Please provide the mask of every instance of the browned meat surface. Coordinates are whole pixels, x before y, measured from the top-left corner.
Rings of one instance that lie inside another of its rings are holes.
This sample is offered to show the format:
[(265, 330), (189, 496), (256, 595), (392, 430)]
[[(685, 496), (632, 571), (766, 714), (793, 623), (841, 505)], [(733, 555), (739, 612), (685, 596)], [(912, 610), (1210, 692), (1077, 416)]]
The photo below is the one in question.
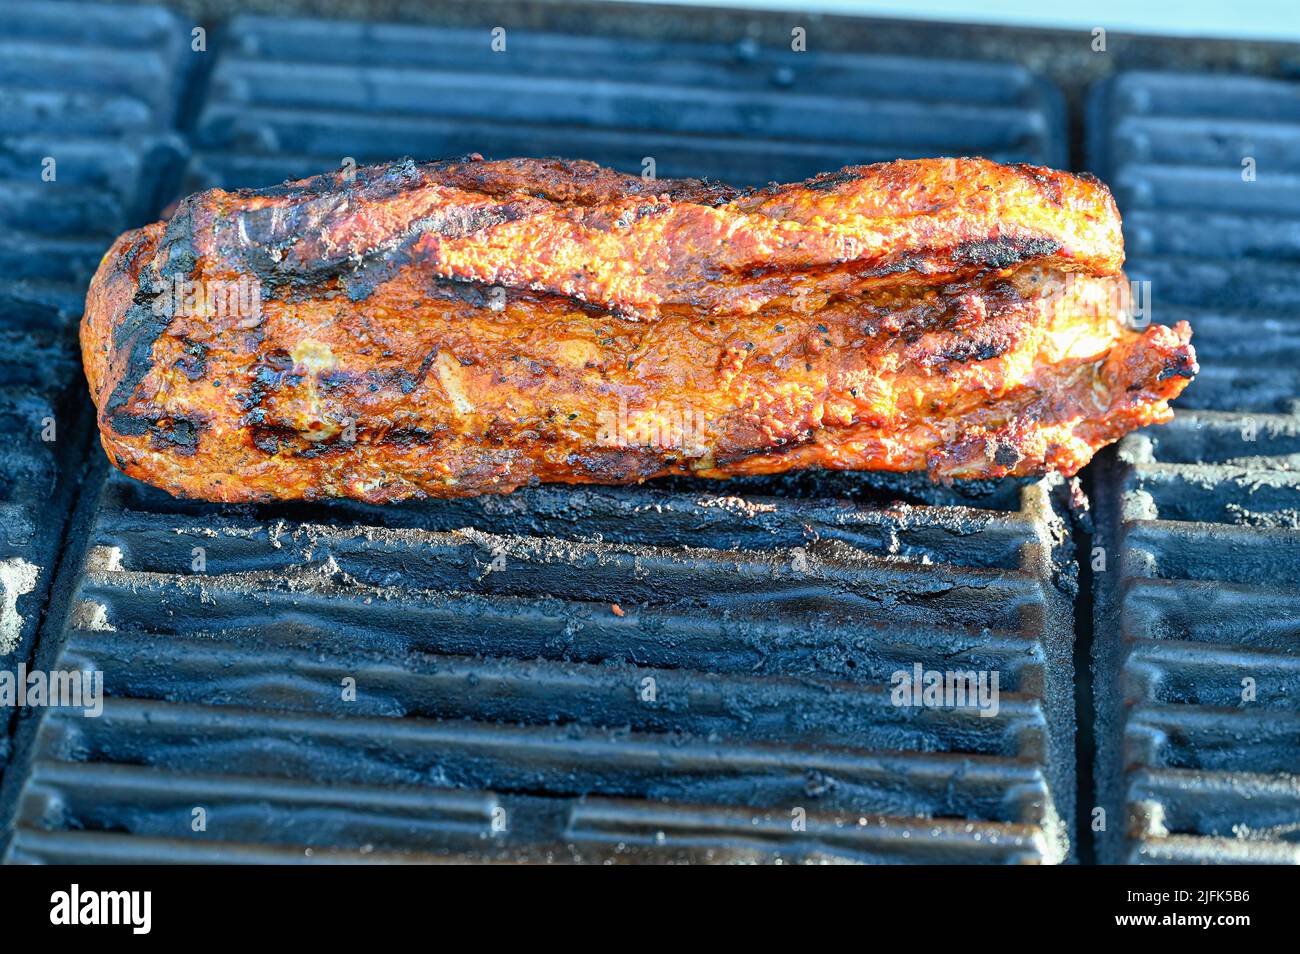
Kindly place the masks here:
[(1187, 326), (1129, 329), (1119, 218), (1108, 190), (1094, 180), (1040, 168), (949, 158), (853, 167), (800, 184), (743, 192), (700, 181), (645, 181), (581, 162), (527, 159), (492, 162), (463, 161), (375, 166), (258, 191), (199, 193), (183, 201), (172, 219), (120, 236), (92, 282), (82, 327), (84, 361), (106, 451), (122, 471), (178, 495), (228, 501), (345, 496), (373, 502), (503, 492), (534, 482), (623, 483), (671, 473), (721, 477), (809, 467), (929, 471), (937, 480), (1075, 472), (1101, 447), (1132, 429), (1170, 418), (1169, 404), (1197, 370)]

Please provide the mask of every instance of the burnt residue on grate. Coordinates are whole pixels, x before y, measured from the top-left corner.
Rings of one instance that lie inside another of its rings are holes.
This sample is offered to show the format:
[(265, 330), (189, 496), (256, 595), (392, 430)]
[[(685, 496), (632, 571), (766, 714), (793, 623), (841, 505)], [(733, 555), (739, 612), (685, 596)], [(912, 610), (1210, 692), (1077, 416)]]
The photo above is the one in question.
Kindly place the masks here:
[[(1022, 486), (1015, 511), (877, 502), (884, 490), (864, 485), (860, 501), (640, 488), (542, 488), (505, 497), (383, 508), (343, 504), (295, 510), (185, 504), (113, 475), (104, 485), (57, 659), (59, 666), (103, 670), (108, 695), (101, 718), (51, 710), (30, 731), (26, 784), (9, 792), (14, 825), (8, 860), (100, 859), (221, 860), (504, 858), (559, 861), (640, 860), (1058, 861), (1066, 857), (1073, 806), (1070, 552), (1046, 482)], [(893, 673), (922, 669), (999, 673), (998, 709), (899, 707), (891, 696)], [(203, 808), (205, 830), (192, 830), (194, 808)]]
[(1296, 298), (1300, 280), (1300, 85), (1246, 77), (1122, 74), (1096, 92), (1092, 133), (1095, 163), (1115, 188), (1125, 219), (1133, 278), (1149, 279), (1156, 321), (1191, 320), (1202, 371), (1182, 399), (1175, 423), (1124, 439), (1116, 455), (1099, 456), (1094, 477), (1100, 551), (1107, 563), (1096, 580), (1095, 660), (1098, 731), (1097, 786), (1109, 822), (1100, 844), (1102, 861), (1191, 862), (1300, 862), (1300, 433)]
[(976, 154), (1000, 160), (1065, 164), (1064, 112), (1059, 91), (1020, 66), (820, 52), (815, 41), (803, 52), (752, 43), (679, 43), (542, 33), (521, 29), (494, 36), (493, 30), (238, 17), (222, 33), (223, 54), (212, 75), (208, 98), (194, 130), (197, 160), (192, 185), (256, 186), (318, 173), (351, 157), (357, 164), (408, 155), (431, 158), (478, 152), (490, 158), (557, 155), (590, 160), (628, 172), (661, 177), (708, 176), (743, 186), (797, 180), (846, 165), (911, 157)]

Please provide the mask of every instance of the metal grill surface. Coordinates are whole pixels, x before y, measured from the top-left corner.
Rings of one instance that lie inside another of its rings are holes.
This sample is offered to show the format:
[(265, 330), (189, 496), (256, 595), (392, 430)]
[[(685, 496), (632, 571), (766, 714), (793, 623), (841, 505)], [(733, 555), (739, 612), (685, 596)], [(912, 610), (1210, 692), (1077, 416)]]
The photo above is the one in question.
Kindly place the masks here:
[[(0, 668), (10, 671), (30, 659), (88, 439), (87, 417), (74, 331), (90, 274), (115, 235), (151, 210), (153, 187), (179, 174), (184, 145), (167, 130), (175, 110), (175, 91), (183, 86), (180, 64), (181, 31), (172, 15), (145, 7), (129, 18), (107, 7), (54, 3), (6, 3), (0, 3), (5, 28), (0, 44), (0, 471), (0, 600)], [(0, 773), (9, 759), (12, 707), (0, 708)]]
[[(65, 591), (47, 616), (41, 646), (45, 666), (102, 669), (109, 694), (102, 718), (51, 709), (25, 721), (21, 763), (6, 784), (7, 860), (775, 860), (1053, 862), (1069, 857), (1074, 796), (1072, 675), (1074, 566), (1052, 482), (977, 488), (976, 500), (912, 482), (850, 476), (599, 490), (547, 488), (477, 501), (377, 509), (353, 506), (235, 508), (180, 503), (114, 475), (96, 459), (69, 543)], [(502, 57), (481, 32), (240, 18), (226, 26), (193, 137), (190, 185), (257, 186), (339, 164), (404, 155), (569, 153), (638, 172), (651, 155), (659, 175), (707, 174), (742, 182), (795, 178), (847, 163), (944, 152), (1063, 164), (1064, 133), (1058, 93), (1019, 66), (788, 52), (750, 45), (673, 45), (512, 32)], [(999, 713), (893, 706), (890, 676), (918, 665), (931, 670), (998, 671)]]
[(1121, 73), (1098, 90), (1093, 106), (1095, 165), (1113, 183), (1125, 218), (1133, 278), (1150, 281), (1154, 318), (1165, 324), (1183, 316), (1192, 322), (1202, 371), (1182, 402), (1185, 409), (1173, 424), (1126, 438), (1095, 475), (1099, 544), (1109, 565), (1096, 575), (1095, 690), (1099, 744), (1096, 781), (1110, 821), (1101, 843), (1103, 860), (1169, 863), (1300, 861), (1300, 502), (1296, 290), (1300, 285), (1300, 85), (1240, 76)]

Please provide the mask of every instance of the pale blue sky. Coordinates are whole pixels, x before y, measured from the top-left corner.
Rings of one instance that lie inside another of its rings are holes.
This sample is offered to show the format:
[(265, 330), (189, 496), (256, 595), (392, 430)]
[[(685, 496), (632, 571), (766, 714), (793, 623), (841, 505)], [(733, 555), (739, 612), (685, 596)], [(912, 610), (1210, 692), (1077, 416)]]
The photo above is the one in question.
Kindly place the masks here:
[[(1235, 3), (1216, 3), (1203, 0), (1089, 0), (1085, 2), (1063, 3), (1050, 0), (811, 0), (713, 0), (701, 5), (946, 20), (956, 22), (981, 22), (1088, 30), (1100, 25), (1111, 31), (1171, 35), (1249, 38), (1300, 41), (1300, 0), (1241, 0)], [(691, 0), (654, 0), (654, 2), (691, 3)]]

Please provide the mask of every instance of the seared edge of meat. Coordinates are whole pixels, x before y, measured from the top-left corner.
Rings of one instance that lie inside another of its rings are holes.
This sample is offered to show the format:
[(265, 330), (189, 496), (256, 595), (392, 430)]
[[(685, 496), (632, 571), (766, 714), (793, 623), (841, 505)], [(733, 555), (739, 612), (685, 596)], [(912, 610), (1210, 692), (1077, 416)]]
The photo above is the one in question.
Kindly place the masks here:
[(696, 180), (648, 181), (577, 161), (518, 159), (385, 165), (322, 176), (258, 192), (204, 192), (185, 200), (180, 213), (193, 217), (196, 254), (238, 257), (266, 285), (312, 286), (332, 277), (349, 276), (349, 292), (359, 297), (395, 265), (418, 264), (431, 276), (567, 296), (630, 319), (653, 320), (664, 309), (680, 308), (703, 314), (747, 313), (791, 294), (861, 294), (878, 285), (938, 281), (1034, 263), (1046, 268), (1095, 274), (1115, 274), (1124, 261), (1120, 220), (1110, 192), (1097, 180), (1034, 166), (1005, 166), (980, 159), (935, 159), (851, 167), (801, 183), (743, 192)]
[[(717, 477), (809, 467), (930, 471), (938, 479), (1074, 472), (1102, 445), (1141, 425), (1169, 419), (1168, 403), (1197, 371), (1186, 325), (1129, 332), (1117, 318), (1124, 289), (1115, 207), (1104, 187), (1061, 173), (968, 160), (939, 160), (846, 170), (799, 185), (743, 192), (699, 181), (647, 182), (581, 162), (517, 160), (397, 165), (358, 170), (352, 183), (334, 174), (255, 193), (202, 193), (183, 202), (174, 218), (119, 237), (92, 283), (81, 338), (105, 448), (121, 470), (180, 495), (227, 501), (346, 496), (371, 501), (505, 491), (535, 481), (621, 483), (674, 472)], [(256, 323), (220, 315), (177, 315), (155, 306), (163, 286), (178, 279), (227, 282), (252, 275), (264, 296)], [(669, 247), (637, 285), (609, 263), (605, 239), (634, 229), (607, 222), (614, 209), (653, 198), (653, 205), (692, 210), (637, 219)], [(490, 303), (473, 269), (439, 277), (455, 255), (554, 278), (572, 266), (588, 285), (615, 289), (597, 307), (560, 282), (511, 280)], [(692, 217), (719, 211), (733, 218), (738, 247), (700, 251)], [(871, 257), (829, 262), (825, 243), (844, 238), (877, 246)], [(780, 235), (781, 255), (761, 261), (754, 223)], [(1036, 244), (1007, 240), (1017, 224), (1037, 223)], [(510, 204), (543, 204), (514, 219), (497, 213)], [(663, 418), (691, 441), (664, 439)]]

